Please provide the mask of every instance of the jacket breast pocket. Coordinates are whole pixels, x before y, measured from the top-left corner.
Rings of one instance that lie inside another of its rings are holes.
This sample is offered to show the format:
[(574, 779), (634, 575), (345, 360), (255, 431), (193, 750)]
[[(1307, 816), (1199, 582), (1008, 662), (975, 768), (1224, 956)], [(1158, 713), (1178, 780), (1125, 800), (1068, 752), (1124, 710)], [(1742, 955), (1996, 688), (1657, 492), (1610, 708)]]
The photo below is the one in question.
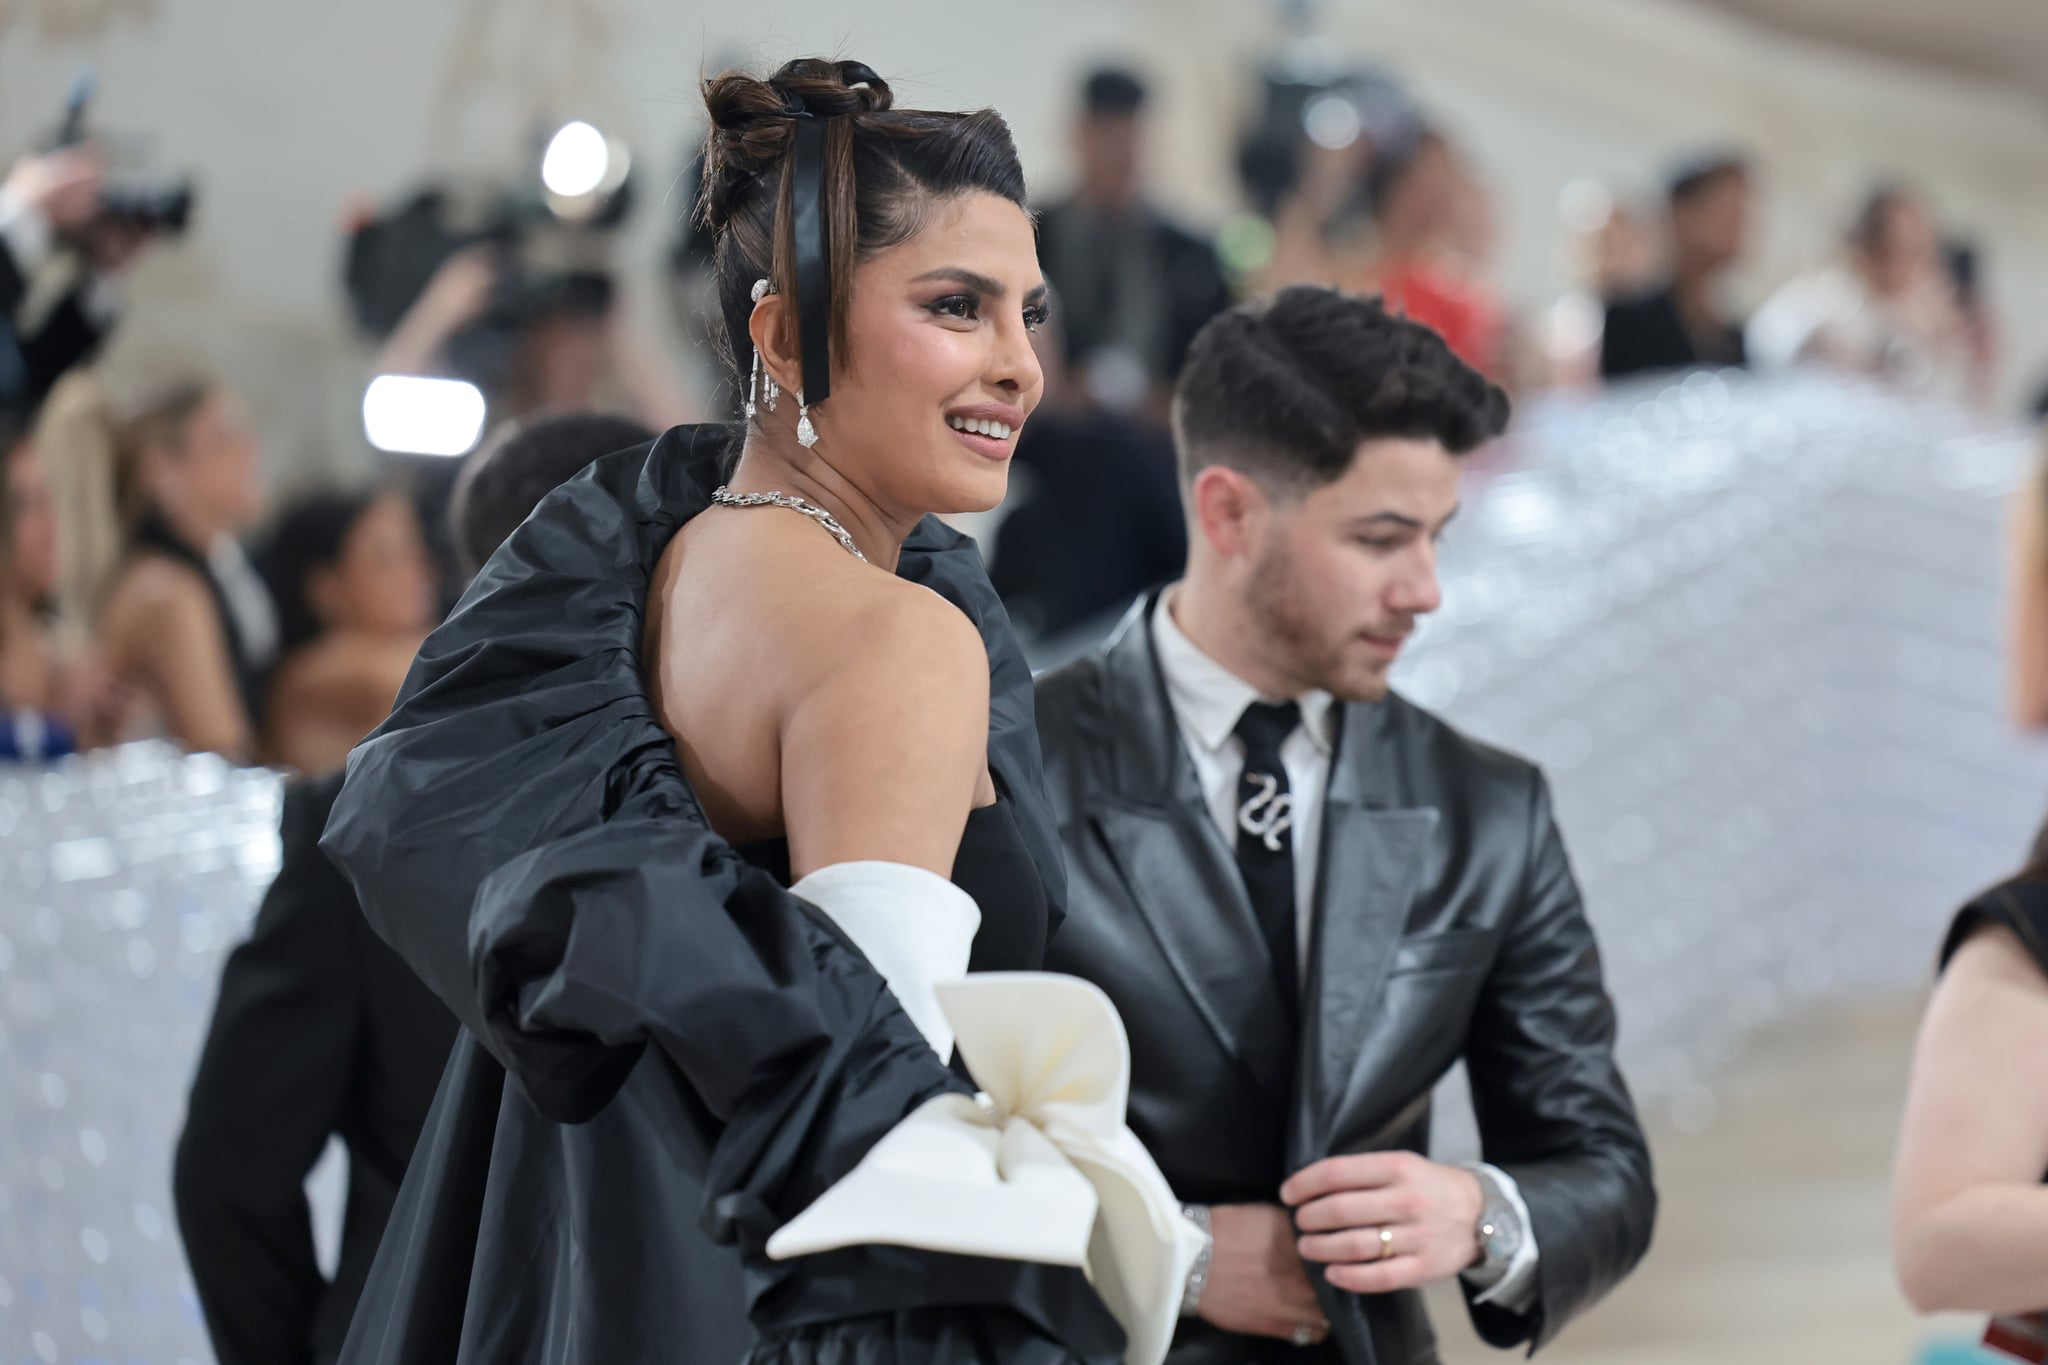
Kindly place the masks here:
[(1481, 973), (1492, 965), (1499, 937), (1494, 930), (1455, 930), (1411, 936), (1403, 939), (1396, 949), (1390, 972), (1395, 975), (1416, 974), (1428, 972)]

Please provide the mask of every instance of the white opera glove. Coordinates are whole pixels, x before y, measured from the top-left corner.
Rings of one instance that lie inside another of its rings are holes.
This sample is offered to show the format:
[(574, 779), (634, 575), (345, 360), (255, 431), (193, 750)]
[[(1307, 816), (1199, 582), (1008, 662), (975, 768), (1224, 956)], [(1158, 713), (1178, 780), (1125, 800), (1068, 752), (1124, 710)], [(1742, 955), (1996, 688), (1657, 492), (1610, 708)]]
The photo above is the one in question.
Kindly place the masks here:
[(1113, 1004), (1099, 988), (1078, 978), (1044, 973), (987, 973), (934, 985), (934, 993), (982, 1095), (943, 1094), (924, 1103), (872, 1148), (856, 1168), (770, 1238), (766, 1251), (778, 1261), (853, 1245), (884, 1244), (1081, 1268), (1126, 1333), (1126, 1365), (1159, 1365), (1172, 1341), (1185, 1279), (1202, 1241), (1153, 1161), (1125, 1123), (1130, 1063), (1127, 1037)]
[(862, 952), (942, 1059), (950, 1062), (954, 1046), (953, 1031), (933, 992), (936, 983), (963, 978), (981, 914), (973, 899), (947, 879), (923, 868), (887, 861), (849, 861), (821, 868), (791, 886), (791, 893), (824, 911)]

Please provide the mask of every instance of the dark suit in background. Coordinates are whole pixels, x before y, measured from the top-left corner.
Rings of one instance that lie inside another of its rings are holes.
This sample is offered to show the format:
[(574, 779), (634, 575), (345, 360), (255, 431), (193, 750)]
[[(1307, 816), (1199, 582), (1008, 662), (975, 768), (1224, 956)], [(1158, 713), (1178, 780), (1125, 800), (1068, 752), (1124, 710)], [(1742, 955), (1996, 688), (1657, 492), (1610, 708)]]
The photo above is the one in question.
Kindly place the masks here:
[[(1612, 1054), (1615, 1017), (1541, 776), (1528, 762), (1474, 742), (1399, 697), (1344, 706), (1326, 794), (1303, 1025), (1293, 1027), (1273, 983), (1272, 960), (1229, 846), (1214, 822), (1183, 744), (1155, 656), (1147, 601), (1099, 651), (1039, 680), (1036, 707), (1048, 781), (1069, 863), (1069, 917), (1051, 945), (1046, 968), (1094, 980), (1112, 996), (1129, 1032), (1133, 1070), (1128, 1121), (1184, 1202), (1274, 1203), (1284, 1178), (1325, 1156), (1397, 1149), (1427, 1151), (1431, 1089), (1461, 1057), (1469, 1071), (1485, 1159), (1518, 1182), (1539, 1249), (1537, 1299), (1527, 1314), (1474, 1305), (1475, 1327), (1493, 1345), (1543, 1344), (1628, 1272), (1647, 1249), (1655, 1207), (1648, 1149)], [(1170, 1365), (1243, 1365), (1263, 1361), (1420, 1365), (1438, 1358), (1420, 1292), (1365, 1298), (1332, 1289), (1309, 1267), (1333, 1327), (1327, 1343), (1309, 1348), (1226, 1334), (1199, 1320), (1182, 1324)]]
[(1746, 364), (1744, 333), (1740, 325), (1716, 323), (1703, 333), (1686, 325), (1671, 288), (1667, 287), (1607, 304), (1601, 345), (1600, 375), (1610, 380), (1635, 374), (1703, 367), (1740, 367)]
[[(181, 1234), (220, 1365), (280, 1365), (335, 1358), (456, 1035), (456, 1020), (369, 927), (346, 880), (317, 847), (342, 779), (340, 773), (288, 788), (282, 819), (283, 864), (260, 909), (250, 938), (228, 958), (176, 1155), (174, 1193)], [(348, 1192), (338, 1274), (330, 1285), (318, 1270), (304, 1182), (332, 1135), (340, 1135), (349, 1152)]]
[(997, 527), (988, 574), (1014, 624), (1027, 641), (1057, 636), (1092, 619), (1116, 612), (1137, 593), (1180, 576), (1187, 555), (1187, 536), (1174, 451), (1167, 432), (1109, 413), (1042, 411), (1022, 430), (1011, 473), (1021, 496)]
[(93, 359), (111, 331), (111, 319), (96, 314), (88, 304), (88, 287), (82, 283), (65, 293), (25, 333), (22, 329), (21, 309), (30, 291), (32, 268), (17, 257), (0, 234), (0, 406), (32, 413), (66, 372)]
[(1197, 330), (1233, 302), (1213, 245), (1179, 227), (1142, 201), (1121, 213), (1109, 214), (1076, 200), (1043, 209), (1037, 230), (1040, 263), (1058, 299), (1059, 319), (1069, 364), (1085, 365), (1097, 351), (1127, 349), (1155, 382), (1168, 382), (1176, 375)]

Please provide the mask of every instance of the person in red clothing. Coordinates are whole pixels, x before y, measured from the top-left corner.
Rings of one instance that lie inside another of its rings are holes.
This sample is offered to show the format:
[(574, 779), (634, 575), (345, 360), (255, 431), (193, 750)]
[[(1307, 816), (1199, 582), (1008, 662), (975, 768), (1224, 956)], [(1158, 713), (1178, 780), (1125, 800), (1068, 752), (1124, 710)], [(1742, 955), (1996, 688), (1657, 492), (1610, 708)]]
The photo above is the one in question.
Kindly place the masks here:
[(1371, 196), (1380, 238), (1377, 259), (1355, 286), (1382, 295), (1389, 310), (1409, 317), (1438, 331), (1459, 357), (1490, 377), (1499, 378), (1506, 366), (1504, 316), (1489, 287), (1476, 277), (1470, 259), (1458, 250), (1478, 187), (1454, 148), (1441, 133), (1425, 129), (1406, 147), (1383, 155), (1373, 167)]

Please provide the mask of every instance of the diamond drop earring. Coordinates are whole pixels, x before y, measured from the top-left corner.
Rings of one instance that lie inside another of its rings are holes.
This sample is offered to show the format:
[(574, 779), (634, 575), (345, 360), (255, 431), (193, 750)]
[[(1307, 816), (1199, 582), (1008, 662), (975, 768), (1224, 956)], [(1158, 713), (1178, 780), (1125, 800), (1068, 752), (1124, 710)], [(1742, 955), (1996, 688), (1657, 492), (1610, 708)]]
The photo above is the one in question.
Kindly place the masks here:
[(808, 414), (808, 406), (800, 388), (797, 393), (800, 411), (796, 434), (799, 444), (808, 450), (818, 443), (819, 436)]

